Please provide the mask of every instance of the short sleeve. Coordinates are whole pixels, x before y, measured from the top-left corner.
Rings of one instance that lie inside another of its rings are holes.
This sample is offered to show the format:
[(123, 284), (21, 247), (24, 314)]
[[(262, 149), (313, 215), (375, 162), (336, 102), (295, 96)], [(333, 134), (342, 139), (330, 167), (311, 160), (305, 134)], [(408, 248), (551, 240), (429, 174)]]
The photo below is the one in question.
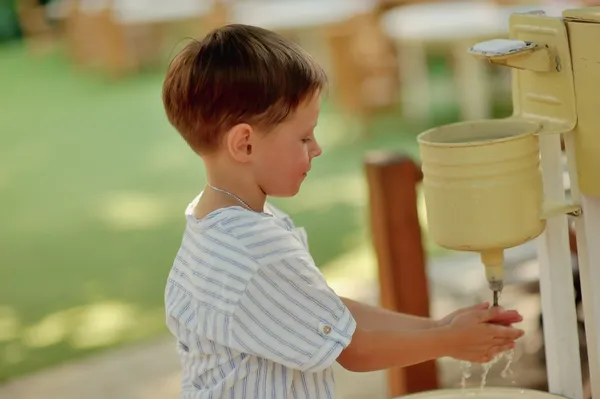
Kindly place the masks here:
[(249, 284), (234, 313), (229, 333), (230, 345), (243, 352), (264, 358), (291, 368), (308, 372), (315, 372), (325, 369), (333, 364), (343, 349), (349, 345), (356, 323), (347, 307), (327, 284), (308, 254), (304, 256), (296, 254), (292, 257), (288, 257), (261, 267)]

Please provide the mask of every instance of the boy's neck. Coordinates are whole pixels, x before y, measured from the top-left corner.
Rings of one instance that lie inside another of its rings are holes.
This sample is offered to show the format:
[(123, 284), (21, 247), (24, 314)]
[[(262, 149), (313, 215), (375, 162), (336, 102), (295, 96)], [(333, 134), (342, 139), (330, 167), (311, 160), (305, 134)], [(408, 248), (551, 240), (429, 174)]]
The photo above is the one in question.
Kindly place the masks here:
[(263, 212), (265, 207), (266, 195), (257, 183), (250, 168), (246, 165), (234, 162), (227, 155), (222, 152), (202, 156), (205, 165), (207, 185), (199, 202), (197, 208), (210, 212), (224, 207), (239, 206), (257, 212)]
[[(251, 197), (243, 194), (240, 190), (236, 190), (226, 185), (217, 186), (217, 184), (209, 183), (203, 192), (193, 211), (194, 215), (197, 219), (202, 219), (214, 211), (224, 208), (235, 206), (239, 206), (250, 211), (263, 212), (266, 200), (264, 194), (262, 197), (262, 201), (260, 198), (254, 199), (250, 199)], [(239, 197), (247, 206), (234, 197)], [(222, 191), (226, 191), (232, 195), (227, 194)]]
[(214, 205), (222, 204), (226, 206), (238, 205), (257, 212), (263, 212), (266, 200), (266, 195), (252, 177), (242, 168), (232, 170), (231, 168), (225, 167), (211, 167), (213, 165), (207, 164), (207, 187), (205, 193)]
[(235, 204), (256, 212), (263, 212), (266, 200), (266, 196), (258, 186), (255, 190), (247, 189), (245, 190), (241, 187), (237, 187), (227, 188), (231, 185), (214, 183), (209, 181), (207, 184), (207, 190), (212, 192), (212, 197), (218, 202), (228, 203), (231, 204), (232, 200)]

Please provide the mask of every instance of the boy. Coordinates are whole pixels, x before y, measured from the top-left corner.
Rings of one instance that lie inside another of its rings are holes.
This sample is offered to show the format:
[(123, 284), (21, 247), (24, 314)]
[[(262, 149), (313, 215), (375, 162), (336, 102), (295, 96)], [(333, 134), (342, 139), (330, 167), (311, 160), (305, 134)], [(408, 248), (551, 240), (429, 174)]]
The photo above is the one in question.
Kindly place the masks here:
[(296, 194), (310, 170), (312, 160), (322, 153), (313, 133), (319, 114), (320, 96), (326, 85), (325, 73), (301, 48), (269, 31), (246, 25), (230, 25), (215, 30), (201, 41), (191, 43), (174, 58), (168, 70), (163, 89), (163, 101), (169, 120), (205, 164), (208, 185), (186, 210), (187, 224), (181, 245), (168, 278), (165, 296), (167, 325), (177, 339), (183, 370), (181, 398), (334, 398), (335, 392), (332, 364), (336, 361), (351, 371), (369, 371), (413, 364), (444, 356), (473, 361), (487, 361), (500, 352), (511, 348), (523, 332), (508, 325), (521, 320), (517, 312), (489, 309), (487, 304), (459, 311), (439, 321), (390, 312), (338, 297), (329, 287), (311, 258), (303, 232), (296, 228), (288, 216), (266, 203), (267, 196), (291, 197)]

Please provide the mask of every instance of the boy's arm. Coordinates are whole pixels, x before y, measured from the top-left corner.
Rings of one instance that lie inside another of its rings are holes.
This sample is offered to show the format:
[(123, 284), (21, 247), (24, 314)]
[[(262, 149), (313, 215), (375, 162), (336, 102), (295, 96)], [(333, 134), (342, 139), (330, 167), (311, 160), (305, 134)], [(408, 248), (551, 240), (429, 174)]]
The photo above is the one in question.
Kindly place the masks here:
[(348, 308), (356, 320), (360, 320), (368, 326), (374, 329), (414, 330), (422, 330), (434, 328), (440, 326), (437, 321), (429, 318), (394, 312), (389, 310), (368, 305), (347, 298), (341, 297), (341, 299)]
[[(520, 317), (515, 311), (505, 311), (499, 308), (475, 309), (461, 317), (458, 324), (438, 326), (420, 329), (416, 328), (409, 329), (405, 326), (415, 323), (415, 319), (407, 318), (403, 315), (382, 310), (345, 299), (343, 300), (356, 322), (355, 330), (349, 345), (342, 351), (337, 360), (345, 369), (357, 372), (366, 372), (396, 367), (405, 367), (426, 361), (448, 356), (472, 359), (483, 362), (489, 361), (494, 354), (513, 348), (515, 340), (522, 336), (523, 332), (513, 328), (492, 324), (496, 321), (504, 319), (519, 321)], [(423, 323), (422, 319), (416, 322)]]
[(434, 320), (397, 313), (363, 304), (346, 298), (341, 298), (356, 320), (356, 328), (349, 346), (343, 350), (337, 360), (344, 368), (354, 372), (367, 372), (385, 369), (396, 366), (404, 367), (449, 355), (455, 345), (455, 339), (449, 329), (436, 326)]
[(456, 345), (456, 339), (452, 337), (451, 331), (445, 327), (423, 330), (378, 330), (363, 326), (359, 320), (349, 346), (345, 348), (337, 358), (338, 363), (347, 370), (355, 372), (368, 372), (386, 369), (393, 367), (405, 367), (443, 357), (449, 356)]

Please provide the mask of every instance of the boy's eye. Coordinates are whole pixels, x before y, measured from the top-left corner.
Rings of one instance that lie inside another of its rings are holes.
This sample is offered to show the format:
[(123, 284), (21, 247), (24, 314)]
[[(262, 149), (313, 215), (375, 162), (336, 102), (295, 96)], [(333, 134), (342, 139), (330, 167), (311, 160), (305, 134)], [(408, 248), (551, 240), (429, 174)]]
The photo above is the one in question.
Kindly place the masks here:
[(301, 142), (306, 143), (308, 142), (312, 139), (308, 138), (305, 138), (301, 140), (303, 141)]

